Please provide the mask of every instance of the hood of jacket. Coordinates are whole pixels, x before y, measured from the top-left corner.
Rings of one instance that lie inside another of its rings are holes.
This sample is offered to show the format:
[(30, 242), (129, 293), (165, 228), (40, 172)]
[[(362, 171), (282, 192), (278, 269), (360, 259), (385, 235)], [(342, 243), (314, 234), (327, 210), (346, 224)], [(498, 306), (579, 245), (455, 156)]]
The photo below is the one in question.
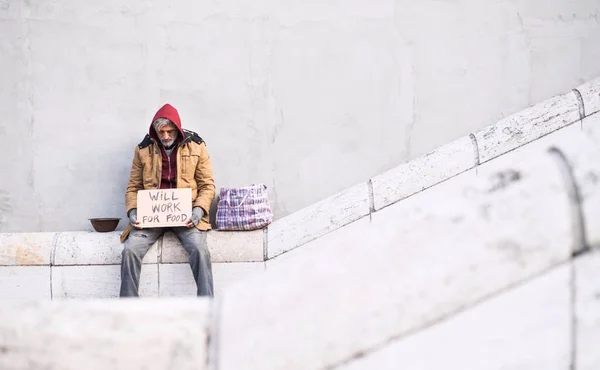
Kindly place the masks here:
[(169, 104), (165, 104), (157, 111), (152, 120), (150, 124), (149, 130), (149, 134), (156, 142), (160, 142), (157, 134), (152, 124), (156, 119), (160, 118), (164, 118), (170, 120), (177, 128), (180, 134), (176, 142), (184, 141), (185, 135), (181, 126), (181, 120), (178, 112), (176, 108)]

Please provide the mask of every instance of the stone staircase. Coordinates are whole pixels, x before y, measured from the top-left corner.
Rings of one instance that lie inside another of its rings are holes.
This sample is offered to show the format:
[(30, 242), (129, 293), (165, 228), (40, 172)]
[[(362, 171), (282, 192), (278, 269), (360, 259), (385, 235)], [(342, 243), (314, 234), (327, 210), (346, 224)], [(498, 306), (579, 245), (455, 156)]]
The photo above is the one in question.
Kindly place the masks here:
[[(74, 369), (80, 358), (99, 359), (89, 368), (164, 368), (177, 363), (177, 368), (210, 369), (429, 369), (440, 368), (483, 369), (600, 369), (600, 357), (595, 348), (600, 336), (600, 281), (596, 277), (600, 262), (600, 184), (600, 78), (533, 107), (273, 223), (267, 230), (248, 233), (211, 232), (209, 244), (215, 262), (216, 298), (212, 301), (204, 299), (61, 302), (16, 302), (1, 307), (0, 330), (0, 368), (19, 369), (35, 367)], [(120, 248), (116, 234), (74, 233), (45, 234), (5, 234), (0, 237), (0, 291), (7, 299), (40, 284), (39, 294), (23, 294), (28, 298), (80, 297), (94, 285), (94, 298), (115, 296)], [(182, 251), (172, 236), (166, 235), (146, 258), (142, 282), (146, 296), (193, 295), (193, 285)], [(27, 268), (43, 269), (43, 278), (28, 281)], [(128, 315), (139, 315), (141, 320), (122, 326)], [(241, 266), (260, 266), (240, 272)], [(195, 338), (192, 344), (181, 338)]]

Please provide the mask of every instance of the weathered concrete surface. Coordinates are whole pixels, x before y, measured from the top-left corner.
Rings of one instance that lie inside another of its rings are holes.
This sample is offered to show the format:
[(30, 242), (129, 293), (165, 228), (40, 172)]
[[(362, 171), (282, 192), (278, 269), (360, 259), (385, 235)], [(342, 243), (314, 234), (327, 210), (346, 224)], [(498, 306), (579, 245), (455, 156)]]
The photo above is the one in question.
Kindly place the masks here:
[(571, 337), (572, 319), (571, 315), (570, 266), (565, 265), (488, 300), (472, 308), (405, 338), (391, 342), (384, 347), (337, 368), (339, 370), (395, 370), (400, 369), (423, 370), (446, 369), (476, 370), (529, 369), (568, 370), (571, 360)]
[(597, 78), (582, 85), (577, 88), (581, 95), (583, 100), (585, 112), (586, 115), (591, 115), (599, 111), (600, 111), (600, 78)]
[[(99, 266), (62, 266), (52, 267), (52, 299), (79, 299), (102, 298), (114, 298), (119, 297), (120, 288), (121, 284), (120, 265), (103, 265)], [(139, 293), (141, 297), (156, 297), (159, 293), (159, 281), (158, 268), (156, 264), (143, 265), (140, 278)]]
[(574, 285), (575, 303), (576, 343), (577, 347), (575, 368), (578, 370), (592, 370), (600, 368), (600, 354), (598, 350), (598, 343), (600, 336), (600, 279), (598, 279), (598, 271), (600, 271), (600, 251), (595, 252), (581, 257), (576, 260), (574, 265), (575, 269), (575, 281)]
[(562, 175), (566, 184), (572, 182), (576, 188), (577, 194), (580, 199), (573, 199), (571, 209), (574, 232), (583, 234), (583, 244), (594, 246), (600, 246), (600, 230), (598, 226), (600, 222), (600, 188), (598, 184), (600, 180), (600, 114), (594, 114), (575, 124), (565, 127), (527, 145), (523, 150), (541, 152), (547, 152), (553, 148), (559, 150), (568, 164)]
[[(220, 339), (219, 358), (221, 369), (289, 369), (322, 368), (336, 365), (379, 346), (393, 338), (418, 330), (523, 280), (528, 279), (569, 259), (573, 245), (570, 207), (563, 179), (552, 157), (545, 151), (530, 151), (524, 147), (413, 196), (373, 214), (369, 228), (328, 234), (327, 246), (295, 263), (267, 270), (266, 274), (231, 287), (225, 294), (220, 324)], [(310, 298), (310, 306), (298, 305), (298, 297)]]
[(0, 268), (0, 299), (4, 300), (9, 299), (32, 299), (49, 300), (51, 297), (50, 289), (51, 279), (51, 271), (49, 266), (4, 266)]
[(0, 148), (0, 172), (9, 180), (0, 184), (0, 232), (90, 230), (89, 217), (124, 217), (124, 192), (134, 145), (141, 140), (156, 109), (166, 101), (179, 107), (185, 127), (199, 132), (209, 145), (218, 186), (235, 186), (258, 182), (267, 183), (277, 219), (287, 215), (458, 138), (600, 75), (598, 7), (595, 0), (507, 2), (487, 4), (464, 0), (454, 2), (393, 0), (286, 3), (270, 1), (193, 2), (131, 1), (126, 4), (112, 0), (81, 6), (78, 1), (26, 2), (12, 0), (0, 5), (0, 78), (3, 88), (0, 92), (0, 137), (7, 138)]
[(20, 233), (16, 234), (0, 234), (0, 266), (15, 265), (50, 265), (51, 252), (56, 234), (52, 233)]
[[(213, 231), (208, 232), (207, 241), (212, 262), (258, 262), (264, 260), (264, 230), (258, 230), (237, 232)], [(164, 235), (162, 241), (160, 262), (165, 263), (180, 263), (187, 262), (189, 256), (183, 248), (173, 233), (169, 232)]]
[(484, 128), (474, 134), (478, 144), (480, 162), (483, 163), (518, 147), (533, 141), (560, 128), (580, 120), (580, 103), (573, 91), (550, 99), (509, 117), (489, 127)]
[[(41, 299), (87, 299), (114, 298), (118, 297), (121, 283), (120, 265), (79, 265), (75, 266), (0, 266), (0, 299), (26, 299), (30, 298)], [(196, 287), (189, 263), (175, 263), (173, 264), (144, 264), (141, 272), (139, 292), (141, 297), (171, 297), (196, 296)], [(251, 263), (212, 263), (215, 294), (220, 295), (231, 285), (265, 272), (265, 262), (253, 262)]]
[(187, 369), (202, 370), (207, 368), (207, 340), (211, 312), (210, 301), (201, 299), (183, 300), (148, 300), (93, 300), (82, 302), (27, 302), (3, 303), (0, 308), (0, 368), (14, 370), (45, 369), (51, 370), (90, 369), (113, 369), (117, 370), (150, 369)]
[[(112, 265), (121, 263), (123, 244), (119, 239), (120, 232), (97, 233), (84, 231), (84, 232), (36, 233), (0, 233), (0, 266), (49, 265), (57, 266), (94, 265)], [(212, 262), (259, 262), (264, 260), (265, 236), (263, 230), (238, 232), (226, 232), (210, 231), (207, 236), (207, 240)], [(182, 263), (188, 261), (188, 255), (174, 235), (168, 232), (154, 243), (143, 258), (143, 264), (170, 263)]]
[(440, 182), (448, 179), (477, 165), (478, 154), (476, 144), (468, 137), (464, 137), (434, 151), (372, 178), (372, 185), (374, 210), (379, 210), (386, 206), (432, 186)]
[[(160, 288), (159, 295), (162, 297), (172, 297), (195, 296), (197, 290), (189, 264), (178, 263), (176, 264), (159, 264), (159, 270)], [(243, 281), (253, 276), (262, 274), (265, 270), (265, 266), (264, 262), (257, 262), (253, 263), (220, 263), (212, 264), (213, 277), (214, 283), (214, 294), (217, 296), (223, 294), (226, 288), (232, 284)]]
[[(53, 265), (57, 266), (64, 265), (102, 265), (121, 264), (123, 245), (120, 241), (118, 232), (105, 233), (87, 232), (59, 232), (54, 253)], [(143, 263), (152, 263), (156, 264), (158, 261), (158, 252), (161, 241), (160, 239), (153, 244), (144, 257)]]
[[(588, 141), (587, 150), (583, 151), (574, 146), (571, 151), (567, 154), (569, 158), (573, 162), (573, 168), (575, 179), (580, 194), (586, 240), (589, 246), (600, 247), (600, 209), (600, 114), (598, 113), (583, 120), (582, 124), (583, 128), (583, 133)], [(575, 161), (570, 158), (577, 158)]]
[(269, 226), (268, 231), (267, 255), (269, 259), (302, 245), (327, 233), (359, 219), (369, 214), (370, 210), (369, 190), (367, 184), (363, 183), (352, 187), (340, 193), (321, 201), (281, 219), (277, 220)]
[[(340, 228), (335, 230), (330, 233), (313, 240), (297, 248), (266, 261), (266, 266), (267, 270), (278, 269), (285, 270), (303, 259), (307, 259), (314, 258), (314, 253), (326, 248), (331, 244), (340, 244), (341, 240), (347, 241), (349, 246), (360, 241), (364, 240), (364, 235), (368, 235), (370, 227), (370, 221), (369, 217), (364, 217), (360, 219)], [(365, 240), (364, 248), (369, 248), (370, 244)]]

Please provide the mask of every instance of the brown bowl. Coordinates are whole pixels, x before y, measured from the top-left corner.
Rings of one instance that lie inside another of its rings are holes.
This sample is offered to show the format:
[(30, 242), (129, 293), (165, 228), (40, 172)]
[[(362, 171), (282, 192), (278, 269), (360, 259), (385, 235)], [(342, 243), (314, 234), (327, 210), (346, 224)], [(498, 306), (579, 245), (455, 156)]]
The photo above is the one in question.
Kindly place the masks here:
[(115, 230), (119, 224), (120, 218), (93, 218), (89, 219), (95, 231), (100, 232), (110, 232)]

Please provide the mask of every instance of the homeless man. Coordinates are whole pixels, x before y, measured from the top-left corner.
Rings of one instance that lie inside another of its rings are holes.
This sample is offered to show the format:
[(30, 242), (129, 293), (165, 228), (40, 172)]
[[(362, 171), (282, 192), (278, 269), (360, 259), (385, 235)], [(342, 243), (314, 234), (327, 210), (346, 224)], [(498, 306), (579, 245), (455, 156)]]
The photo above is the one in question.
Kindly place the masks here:
[[(122, 255), (120, 297), (139, 296), (139, 282), (143, 257), (154, 242), (166, 231), (172, 231), (189, 254), (189, 261), (196, 284), (198, 296), (213, 296), (213, 283), (210, 256), (207, 246), (207, 232), (211, 227), (209, 221), (209, 209), (215, 193), (215, 188), (210, 159), (205, 143), (196, 133), (182, 129), (178, 111), (167, 103), (155, 115), (150, 126), (148, 135), (136, 146), (129, 180), (126, 192), (126, 206), (129, 224), (121, 236), (121, 241), (125, 243)], [(137, 192), (144, 189), (192, 188), (192, 214), (185, 227), (172, 227), (142, 228), (137, 218)]]

